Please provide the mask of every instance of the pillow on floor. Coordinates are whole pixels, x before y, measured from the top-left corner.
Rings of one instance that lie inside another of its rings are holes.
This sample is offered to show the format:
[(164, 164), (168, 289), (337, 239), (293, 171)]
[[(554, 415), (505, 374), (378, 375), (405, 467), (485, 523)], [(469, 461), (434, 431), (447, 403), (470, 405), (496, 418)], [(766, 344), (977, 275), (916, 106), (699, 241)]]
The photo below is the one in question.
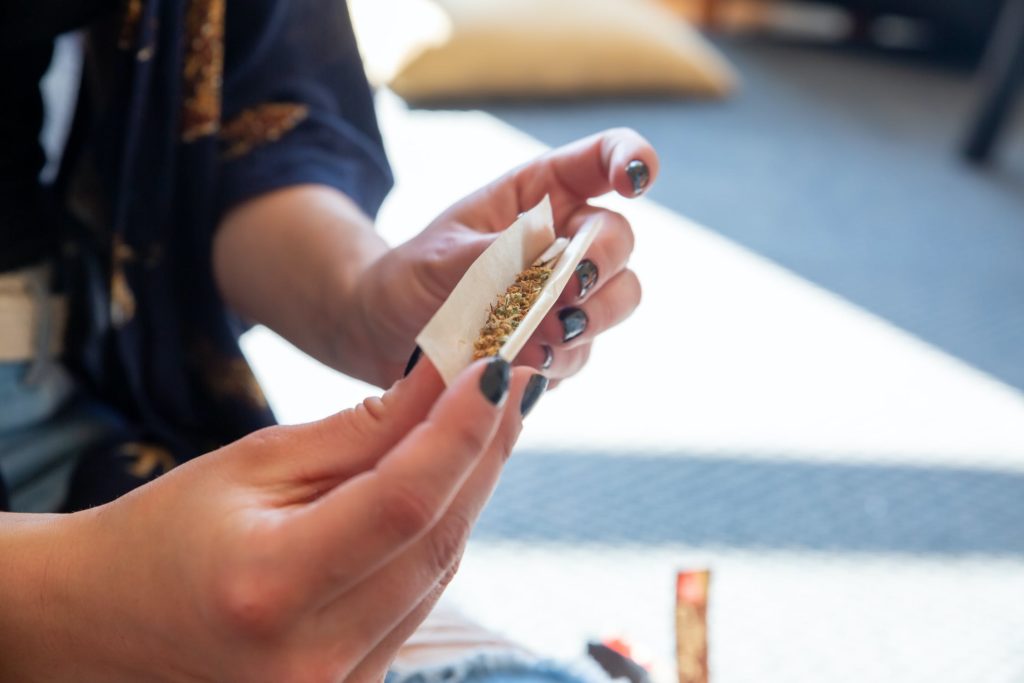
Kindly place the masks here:
[(517, 97), (638, 94), (724, 96), (734, 87), (736, 77), (725, 59), (691, 27), (652, 0), (350, 0), (353, 17), (371, 80), (390, 87), (408, 101), (430, 101), (491, 97)]

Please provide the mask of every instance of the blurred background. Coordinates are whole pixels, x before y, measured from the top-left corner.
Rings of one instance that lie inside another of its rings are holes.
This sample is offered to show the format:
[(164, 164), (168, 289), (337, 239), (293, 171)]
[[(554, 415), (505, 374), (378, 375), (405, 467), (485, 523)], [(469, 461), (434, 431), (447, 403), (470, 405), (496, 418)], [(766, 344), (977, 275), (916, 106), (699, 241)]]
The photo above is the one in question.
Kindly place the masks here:
[[(798, 4), (765, 0), (360, 0), (350, 3), (399, 184), (381, 214), (380, 231), (396, 243), (414, 234), (449, 203), (545, 149), (611, 126), (634, 126), (658, 148), (664, 170), (645, 199), (603, 201), (629, 216), (638, 235), (634, 265), (645, 285), (645, 300), (635, 318), (600, 341), (585, 373), (543, 398), (478, 529), (451, 595), (460, 608), (489, 626), (554, 656), (579, 656), (587, 639), (623, 638), (658, 681), (674, 680), (673, 579), (678, 569), (711, 567), (709, 633), (712, 680), (717, 683), (805, 681), (1024, 682), (1024, 112), (1013, 113), (1013, 92), (1023, 87), (1024, 3), (1013, 0), (855, 0)], [(304, 421), (350, 405), (374, 390), (326, 371), (265, 330), (254, 330), (245, 345), (282, 421)]]
[[(801, 4), (763, 0), (436, 0), (356, 0), (352, 8), (399, 184), (381, 214), (380, 230), (395, 243), (412, 235), (452, 201), (543, 150), (611, 126), (634, 126), (657, 147), (664, 170), (645, 199), (604, 201), (629, 216), (638, 235), (634, 266), (645, 285), (645, 300), (636, 317), (601, 340), (585, 373), (543, 398), (478, 529), (451, 595), (464, 612), (552, 656), (577, 656), (588, 639), (623, 638), (658, 681), (674, 680), (673, 581), (677, 569), (711, 567), (709, 634), (712, 681), (1024, 682), (1024, 112), (1013, 113), (1012, 93), (1023, 84), (1024, 11), (1020, 2), (995, 0), (855, 0)], [(373, 389), (328, 373), (265, 330), (255, 330), (245, 345), (282, 421), (310, 420), (352, 404)]]
[[(412, 236), (453, 201), (544, 150), (608, 127), (629, 125), (648, 137), (662, 156), (662, 177), (643, 200), (601, 200), (630, 217), (638, 237), (634, 265), (645, 285), (645, 300), (635, 317), (600, 341), (585, 373), (546, 396), (533, 414), (449, 594), (458, 606), (483, 623), (552, 656), (578, 656), (589, 639), (622, 638), (658, 681), (673, 681), (675, 571), (711, 567), (708, 642), (714, 683), (817, 681), (1024, 682), (1024, 115), (1012, 103), (1024, 83), (1024, 3), (1020, 0), (855, 0), (799, 3), (747, 0), (352, 0), (351, 8), (398, 182), (380, 217), (380, 231), (394, 243)], [(244, 345), (282, 422), (306, 421), (343, 409), (375, 391), (320, 367), (265, 329), (255, 329)], [(48, 80), (53, 93), (74, 79), (75, 62), (63, 49)]]

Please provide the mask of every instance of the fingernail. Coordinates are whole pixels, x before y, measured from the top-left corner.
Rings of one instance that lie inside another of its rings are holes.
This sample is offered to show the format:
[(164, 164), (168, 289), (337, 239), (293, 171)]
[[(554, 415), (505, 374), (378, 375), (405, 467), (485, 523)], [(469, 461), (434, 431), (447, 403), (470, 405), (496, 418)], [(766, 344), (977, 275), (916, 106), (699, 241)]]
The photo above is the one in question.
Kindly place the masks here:
[(632, 183), (634, 195), (639, 195), (644, 191), (648, 184), (650, 179), (650, 173), (646, 164), (640, 160), (633, 160), (626, 166), (626, 172)]
[(524, 392), (521, 402), (520, 408), (521, 414), (524, 418), (528, 415), (547, 388), (549, 381), (547, 377), (541, 374), (534, 374), (529, 380)]
[(500, 357), (494, 357), (488, 362), (480, 380), (480, 388), (485, 397), (495, 406), (502, 406), (508, 393), (510, 378), (510, 364)]
[(418, 346), (417, 346), (410, 357), (407, 364), (402, 377), (408, 376), (420, 359), (422, 354), (422, 349)]
[(553, 350), (550, 346), (546, 345), (540, 345), (544, 353), (544, 359), (539, 369), (545, 370), (549, 369), (553, 363), (554, 358), (554, 354)]
[(598, 270), (596, 264), (589, 259), (585, 259), (577, 265), (575, 272), (580, 284), (579, 298), (583, 298), (596, 283), (598, 279)]
[(567, 342), (581, 335), (585, 330), (588, 323), (588, 319), (586, 313), (581, 309), (572, 307), (561, 310), (558, 316), (563, 326), (563, 341)]

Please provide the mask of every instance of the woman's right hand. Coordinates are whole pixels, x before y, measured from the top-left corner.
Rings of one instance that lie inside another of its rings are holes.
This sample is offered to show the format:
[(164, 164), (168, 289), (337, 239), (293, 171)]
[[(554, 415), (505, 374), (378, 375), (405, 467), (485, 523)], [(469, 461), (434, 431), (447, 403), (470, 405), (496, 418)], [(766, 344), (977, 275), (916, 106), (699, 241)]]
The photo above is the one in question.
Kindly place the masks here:
[(472, 525), (491, 492), (521, 428), (520, 400), (531, 372), (524, 368), (511, 372), (503, 361), (477, 362), (447, 390), (426, 359), (382, 397), (314, 424), (266, 429), (184, 465), (113, 503), (69, 516), (2, 515), (0, 525), (0, 680), (35, 681), (377, 681), (384, 675), (396, 651), (426, 615), (454, 573)]

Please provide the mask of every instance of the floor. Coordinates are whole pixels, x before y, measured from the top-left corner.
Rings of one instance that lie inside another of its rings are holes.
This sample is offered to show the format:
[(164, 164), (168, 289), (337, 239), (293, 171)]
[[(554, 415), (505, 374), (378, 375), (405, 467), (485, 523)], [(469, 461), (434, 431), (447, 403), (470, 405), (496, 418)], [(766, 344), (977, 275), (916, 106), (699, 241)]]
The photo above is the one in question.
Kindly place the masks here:
[[(645, 284), (645, 302), (633, 319), (603, 339), (583, 375), (542, 399), (479, 527), (450, 597), (470, 614), (548, 654), (576, 657), (587, 638), (624, 637), (660, 681), (672, 681), (674, 572), (679, 568), (711, 566), (710, 648), (715, 683), (826, 681), (1007, 683), (1024, 681), (1024, 171), (1024, 126), (1018, 124), (998, 170), (982, 174), (960, 165), (951, 152), (967, 111), (971, 85), (965, 75), (914, 64), (767, 44), (726, 44), (745, 79), (741, 96), (728, 103), (649, 102), (411, 110), (385, 92), (378, 103), (399, 184), (381, 214), (380, 229), (393, 242), (408, 237), (453, 200), (545, 148), (610, 125), (634, 125), (657, 145), (665, 161), (663, 178), (646, 200), (607, 200), (630, 217), (639, 236), (634, 265)], [(248, 335), (245, 346), (282, 421), (311, 420), (350, 405), (373, 390), (326, 371), (263, 329)]]
[(722, 47), (744, 77), (739, 96), (726, 102), (696, 103), (683, 101), (567, 103), (553, 109), (528, 106), (490, 106), (486, 111), (552, 147), (609, 125), (629, 124), (648, 136), (667, 160), (662, 181), (650, 194), (654, 200), (701, 223), (1018, 388), (1024, 389), (1024, 164), (1024, 105), (1001, 150), (1000, 163), (986, 172), (958, 162), (955, 152), (975, 102), (975, 87), (968, 73), (875, 53), (849, 52), (766, 41), (725, 42)]

